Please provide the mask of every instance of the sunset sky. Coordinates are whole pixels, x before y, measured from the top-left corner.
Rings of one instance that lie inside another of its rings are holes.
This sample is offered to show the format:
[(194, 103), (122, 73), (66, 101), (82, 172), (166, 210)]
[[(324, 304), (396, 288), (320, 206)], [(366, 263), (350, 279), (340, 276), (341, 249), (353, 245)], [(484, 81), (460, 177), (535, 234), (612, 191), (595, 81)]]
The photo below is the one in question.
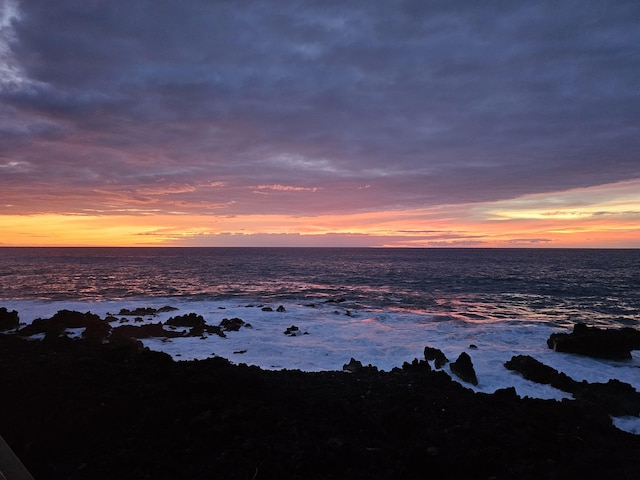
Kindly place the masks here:
[(400, 0), (396, 1), (50, 0), (0, 0), (0, 245), (361, 246), (436, 247), (640, 247), (640, 4), (639, 0), (461, 1)]

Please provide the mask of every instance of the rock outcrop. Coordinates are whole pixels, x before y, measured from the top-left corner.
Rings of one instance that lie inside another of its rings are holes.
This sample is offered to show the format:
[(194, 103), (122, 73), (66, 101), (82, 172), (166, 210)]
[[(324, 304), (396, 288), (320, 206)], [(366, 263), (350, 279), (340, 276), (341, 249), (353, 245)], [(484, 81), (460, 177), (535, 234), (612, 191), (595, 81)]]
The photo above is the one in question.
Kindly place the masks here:
[(0, 307), (0, 331), (14, 330), (19, 328), (19, 316), (17, 311), (8, 311), (6, 307)]
[(452, 372), (462, 380), (469, 383), (473, 385), (478, 385), (477, 376), (470, 357), (466, 352), (462, 352), (459, 356), (456, 361), (450, 364), (450, 368)]
[(521, 355), (513, 357), (504, 364), (506, 368), (519, 372), (523, 377), (536, 383), (547, 384), (573, 395), (574, 398), (587, 404), (596, 405), (611, 415), (616, 416), (628, 415), (640, 416), (640, 394), (631, 385), (612, 378), (606, 383), (589, 383), (585, 381), (579, 382), (529, 356)]
[(640, 349), (640, 331), (628, 327), (620, 329), (602, 329), (578, 323), (574, 327), (572, 333), (553, 333), (546, 342), (548, 346), (558, 352), (574, 353), (593, 357), (618, 360), (632, 359), (630, 351)]
[(434, 368), (438, 369), (442, 368), (445, 364), (449, 362), (449, 361), (442, 351), (439, 349), (427, 346), (425, 346), (424, 351), (424, 356), (427, 361), (434, 361)]

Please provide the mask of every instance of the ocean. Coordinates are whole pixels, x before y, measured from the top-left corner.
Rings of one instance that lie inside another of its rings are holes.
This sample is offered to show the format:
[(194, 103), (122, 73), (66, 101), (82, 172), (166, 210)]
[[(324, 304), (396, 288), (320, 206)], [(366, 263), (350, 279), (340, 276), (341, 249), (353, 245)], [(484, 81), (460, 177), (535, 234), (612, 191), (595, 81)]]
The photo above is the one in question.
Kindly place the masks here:
[[(514, 355), (528, 354), (578, 380), (605, 382), (614, 377), (640, 390), (640, 353), (634, 351), (632, 361), (607, 361), (554, 352), (545, 343), (551, 332), (568, 332), (576, 322), (610, 328), (640, 325), (640, 250), (556, 249), (389, 249), (313, 248), (24, 248), (0, 247), (0, 305), (19, 312), (21, 322), (29, 323), (36, 318), (49, 318), (59, 310), (70, 309), (106, 316), (127, 308), (172, 306), (178, 310), (144, 318), (144, 322), (161, 322), (172, 316), (194, 312), (203, 316), (208, 324), (216, 325), (224, 318), (241, 318), (253, 326), (227, 335), (143, 340), (149, 348), (169, 353), (177, 360), (202, 359), (218, 354), (236, 363), (254, 364), (266, 369), (339, 370), (352, 357), (387, 371), (422, 356), (425, 345), (441, 349), (451, 361), (465, 350), (472, 358), (480, 384), (466, 387), (488, 393), (512, 385), (521, 396), (562, 399), (569, 394), (527, 381), (502, 365)], [(621, 419), (627, 430), (640, 432), (640, 421)], [(296, 325), (299, 336), (284, 335), (285, 329)]]

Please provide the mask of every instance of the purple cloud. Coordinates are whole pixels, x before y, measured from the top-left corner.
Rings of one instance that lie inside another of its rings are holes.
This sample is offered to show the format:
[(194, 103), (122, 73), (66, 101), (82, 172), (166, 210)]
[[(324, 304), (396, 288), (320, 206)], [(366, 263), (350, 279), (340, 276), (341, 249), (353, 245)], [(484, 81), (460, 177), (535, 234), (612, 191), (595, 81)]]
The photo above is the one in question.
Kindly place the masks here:
[[(0, 29), (0, 51), (13, 74), (0, 77), (0, 176), (3, 202), (21, 213), (37, 211), (120, 210), (129, 202), (164, 211), (244, 213), (339, 213), (509, 199), (522, 195), (602, 184), (640, 177), (640, 93), (637, 82), (640, 72), (640, 6), (636, 1), (524, 2), (402, 2), (260, 1), (239, 3), (219, 1), (71, 1), (21, 0), (16, 4), (18, 14)], [(204, 187), (219, 181), (223, 188)]]

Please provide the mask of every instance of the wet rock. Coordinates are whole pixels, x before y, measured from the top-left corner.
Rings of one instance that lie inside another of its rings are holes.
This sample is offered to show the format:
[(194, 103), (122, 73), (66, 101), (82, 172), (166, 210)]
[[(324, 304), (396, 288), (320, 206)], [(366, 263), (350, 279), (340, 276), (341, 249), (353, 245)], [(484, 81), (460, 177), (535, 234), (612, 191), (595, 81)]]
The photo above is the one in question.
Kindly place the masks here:
[(573, 394), (576, 399), (591, 404), (597, 405), (611, 415), (616, 416), (627, 416), (625, 415), (640, 417), (640, 394), (630, 385), (615, 379), (611, 379), (606, 383), (591, 383), (583, 382), (577, 383), (577, 388)]
[(590, 327), (584, 324), (575, 324), (571, 334), (563, 333), (553, 333), (546, 342), (548, 346), (558, 352), (574, 353), (593, 357), (618, 360), (632, 359), (630, 351), (640, 349), (640, 331), (628, 327), (619, 329), (600, 329), (596, 327)]
[(297, 326), (293, 325), (292, 325), (285, 330), (284, 334), (290, 336), (294, 336), (301, 335), (302, 333)]
[(154, 337), (159, 338), (172, 338), (185, 336), (182, 333), (165, 330), (161, 322), (153, 324), (147, 324), (138, 326), (128, 325), (122, 325), (114, 328), (111, 333), (110, 339), (134, 338), (135, 339), (150, 338)]
[(165, 323), (165, 325), (173, 326), (178, 327), (204, 327), (205, 323), (204, 318), (200, 315), (193, 313), (188, 314), (169, 318)]
[(19, 328), (19, 316), (17, 311), (13, 311), (9, 312), (6, 307), (0, 307), (0, 331), (14, 330)]
[(478, 381), (470, 356), (466, 352), (462, 352), (456, 361), (450, 364), (450, 368), (452, 372), (462, 380), (466, 382), (474, 385), (478, 385)]
[(548, 384), (563, 391), (571, 393), (576, 389), (576, 382), (564, 373), (561, 373), (551, 367), (546, 365), (530, 356), (526, 355), (519, 355), (513, 357), (505, 363), (505, 367), (510, 370), (516, 371), (521, 374), (524, 378), (541, 384)]
[(421, 476), (488, 479), (637, 478), (640, 437), (615, 430), (604, 411), (585, 401), (555, 401), (517, 397), (511, 388), (491, 394), (476, 393), (457, 384), (443, 370), (424, 375), (396, 369), (392, 372), (347, 374), (339, 372), (264, 371), (217, 357), (195, 361), (173, 361), (169, 356), (135, 347), (141, 343), (89, 345), (85, 340), (60, 339), (58, 343), (27, 341), (12, 334), (0, 335), (2, 389), (0, 412), (11, 412), (2, 417), (2, 435), (35, 478), (53, 480), (92, 480), (170, 478), (354, 478), (417, 478)]
[(239, 331), (242, 326), (248, 325), (241, 319), (236, 317), (231, 319), (225, 318), (220, 322), (219, 327), (224, 331)]
[(97, 340), (106, 337), (111, 329), (109, 323), (98, 316), (90, 312), (83, 313), (75, 311), (65, 310), (60, 310), (52, 317), (48, 319), (35, 319), (31, 324), (26, 326), (18, 331), (19, 336), (30, 336), (36, 334), (44, 333), (46, 338), (50, 340), (63, 335), (65, 329), (72, 328), (85, 328), (85, 334), (91, 339)]
[(640, 394), (631, 385), (612, 378), (606, 383), (597, 383), (579, 382), (560, 372), (528, 356), (513, 356), (512, 359), (505, 363), (506, 368), (519, 372), (523, 377), (536, 383), (547, 384), (573, 395), (575, 399), (590, 405), (595, 405), (609, 414), (615, 416), (629, 415), (640, 416)]
[(349, 363), (343, 365), (342, 369), (349, 372), (356, 373), (362, 370), (363, 366), (361, 362), (357, 360), (352, 357), (349, 362)]
[(442, 351), (439, 349), (427, 346), (425, 346), (424, 351), (424, 356), (427, 361), (434, 361), (434, 365), (436, 369), (442, 368), (445, 364), (449, 362), (449, 361)]
[(273, 309), (274, 308), (266, 306), (268, 307), (264, 307), (263, 306), (262, 311), (267, 312), (273, 312)]
[(402, 369), (405, 373), (409, 372), (414, 373), (428, 373), (432, 371), (431, 367), (427, 361), (423, 360), (414, 359), (411, 363), (403, 362)]
[(275, 310), (280, 313), (285, 313), (286, 311), (285, 307), (282, 305), (281, 305)]

